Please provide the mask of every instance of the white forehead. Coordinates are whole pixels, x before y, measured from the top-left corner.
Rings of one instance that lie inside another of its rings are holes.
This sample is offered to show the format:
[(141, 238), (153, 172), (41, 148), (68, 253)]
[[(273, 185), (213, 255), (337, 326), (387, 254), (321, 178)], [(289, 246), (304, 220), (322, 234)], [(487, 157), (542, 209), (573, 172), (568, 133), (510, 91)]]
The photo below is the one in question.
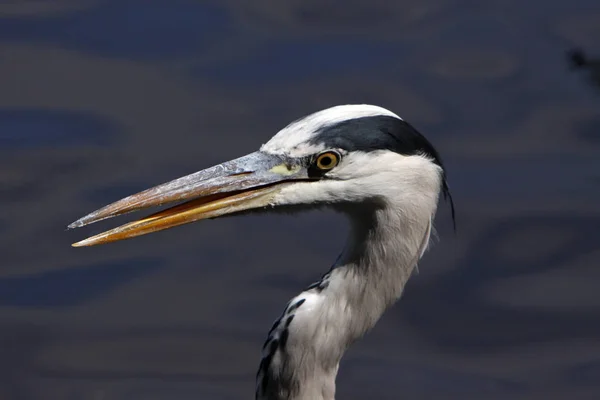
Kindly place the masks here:
[(287, 154), (293, 156), (298, 156), (317, 152), (324, 149), (317, 145), (309, 144), (309, 140), (317, 134), (321, 128), (349, 120), (363, 117), (378, 116), (390, 116), (401, 119), (399, 116), (388, 110), (379, 106), (364, 104), (354, 104), (350, 105), (342, 105), (336, 106), (316, 112), (293, 122), (281, 130), (270, 140), (262, 146), (260, 150), (268, 153), (279, 154)]

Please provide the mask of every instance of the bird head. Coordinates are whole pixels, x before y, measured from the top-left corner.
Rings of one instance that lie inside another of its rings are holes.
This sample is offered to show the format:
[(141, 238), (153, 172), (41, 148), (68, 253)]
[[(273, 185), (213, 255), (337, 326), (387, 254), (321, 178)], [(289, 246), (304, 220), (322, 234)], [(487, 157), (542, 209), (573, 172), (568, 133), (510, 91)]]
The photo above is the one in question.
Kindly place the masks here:
[(434, 212), (440, 192), (449, 197), (444, 168), (437, 152), (427, 139), (401, 118), (386, 109), (370, 105), (342, 105), (322, 110), (293, 122), (280, 131), (256, 152), (168, 182), (127, 197), (91, 213), (71, 224), (68, 228), (75, 228), (130, 212), (170, 203), (182, 202), (175, 206), (76, 243), (76, 247), (106, 243), (133, 237), (200, 220), (260, 210), (283, 209), (329, 205), (347, 210), (365, 203), (396, 204), (400, 210), (428, 204)]

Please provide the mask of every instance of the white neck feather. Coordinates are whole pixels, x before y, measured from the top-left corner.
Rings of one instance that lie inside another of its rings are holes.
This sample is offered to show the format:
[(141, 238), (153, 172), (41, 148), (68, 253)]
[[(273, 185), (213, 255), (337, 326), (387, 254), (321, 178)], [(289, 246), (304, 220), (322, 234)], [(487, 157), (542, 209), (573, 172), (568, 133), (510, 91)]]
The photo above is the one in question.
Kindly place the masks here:
[(346, 247), (335, 266), (317, 283), (290, 301), (281, 318), (275, 324), (264, 347), (263, 358), (257, 377), (257, 400), (333, 400), (335, 396), (335, 381), (341, 357), (350, 345), (372, 328), (387, 308), (398, 299), (417, 262), (427, 247), (431, 231), (431, 221), (435, 212), (435, 207), (419, 207), (408, 215), (406, 210), (412, 208), (399, 205), (387, 204), (379, 207), (362, 205), (350, 211), (352, 230)]

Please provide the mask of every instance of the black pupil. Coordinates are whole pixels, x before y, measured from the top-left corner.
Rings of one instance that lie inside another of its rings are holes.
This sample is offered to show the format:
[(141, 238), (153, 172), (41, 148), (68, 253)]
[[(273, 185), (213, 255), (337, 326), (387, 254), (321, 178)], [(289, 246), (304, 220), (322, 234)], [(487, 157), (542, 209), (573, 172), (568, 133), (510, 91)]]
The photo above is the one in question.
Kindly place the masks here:
[(331, 157), (329, 156), (325, 156), (321, 158), (321, 165), (325, 167), (327, 167), (331, 165), (333, 161)]

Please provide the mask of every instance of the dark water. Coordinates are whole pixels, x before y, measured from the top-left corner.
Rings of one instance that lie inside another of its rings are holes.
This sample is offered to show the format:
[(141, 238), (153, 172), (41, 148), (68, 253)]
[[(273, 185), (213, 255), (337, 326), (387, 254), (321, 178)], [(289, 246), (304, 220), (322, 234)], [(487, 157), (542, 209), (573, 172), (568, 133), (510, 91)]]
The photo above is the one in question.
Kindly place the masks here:
[(108, 246), (73, 250), (69, 244), (121, 221), (102, 223), (85, 230), (65, 231), (66, 224), (104, 204), (143, 188), (255, 150), (290, 120), (334, 104), (368, 102), (391, 108), (431, 138), (447, 162), (458, 214), (458, 233), (453, 235), (447, 206), (441, 209), (437, 223), (440, 240), (426, 256), (399, 304), (344, 358), (338, 381), (339, 399), (600, 399), (600, 95), (592, 68), (570, 68), (565, 52), (578, 46), (591, 57), (600, 55), (600, 3), (596, 0), (522, 2), (511, 0), (308, 1), (76, 0), (0, 1), (0, 400), (107, 399), (251, 399), (263, 336), (288, 299), (327, 269), (343, 243), (346, 227), (342, 217), (324, 212), (295, 216), (241, 217), (201, 223)]

